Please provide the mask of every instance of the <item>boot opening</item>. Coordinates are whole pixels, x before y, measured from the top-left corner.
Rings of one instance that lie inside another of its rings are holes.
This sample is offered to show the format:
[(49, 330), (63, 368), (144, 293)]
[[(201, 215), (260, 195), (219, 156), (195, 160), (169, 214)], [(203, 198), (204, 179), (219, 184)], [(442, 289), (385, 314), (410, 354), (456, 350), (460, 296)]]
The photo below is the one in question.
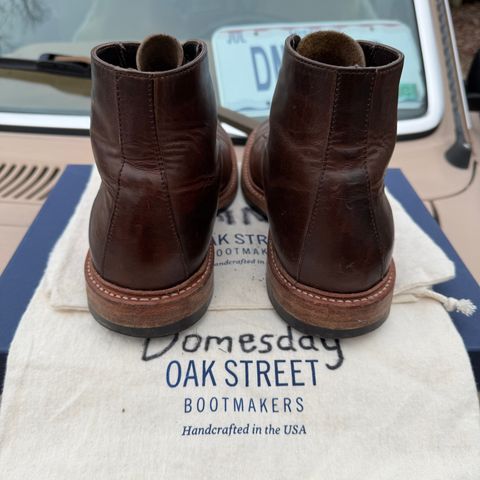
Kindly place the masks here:
[(353, 67), (357, 68), (372, 67), (382, 67), (390, 64), (399, 59), (399, 52), (383, 46), (363, 41), (356, 41), (349, 36), (343, 33), (335, 31), (316, 31), (301, 38), (297, 36), (292, 37), (291, 44), (292, 48), (300, 55), (310, 60), (337, 67)]
[(166, 35), (157, 35), (147, 38), (143, 43), (113, 43), (99, 48), (96, 53), (99, 59), (113, 66), (145, 72), (160, 72), (169, 71), (191, 62), (201, 53), (203, 48), (200, 42), (192, 41), (188, 41), (182, 45), (175, 39)]
[(106, 46), (98, 50), (97, 53), (99, 59), (113, 66), (125, 68), (136, 68), (136, 55), (138, 48), (138, 44), (134, 43), (115, 43)]
[(366, 62), (366, 67), (379, 67), (387, 65), (393, 62), (398, 59), (398, 53), (392, 50), (384, 48), (379, 48), (378, 46), (363, 42), (361, 42), (361, 46), (363, 50), (365, 56)]

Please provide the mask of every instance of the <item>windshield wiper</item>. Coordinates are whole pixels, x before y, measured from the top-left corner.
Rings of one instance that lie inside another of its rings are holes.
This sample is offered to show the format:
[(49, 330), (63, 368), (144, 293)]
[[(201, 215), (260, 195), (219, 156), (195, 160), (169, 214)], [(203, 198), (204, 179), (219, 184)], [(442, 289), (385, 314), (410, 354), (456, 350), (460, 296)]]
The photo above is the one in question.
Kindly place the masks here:
[[(73, 77), (91, 79), (91, 66), (89, 57), (77, 56), (70, 56), (58, 54), (51, 54), (47, 53), (40, 55), (38, 60), (25, 59), (8, 57), (0, 57), (0, 69), (19, 71), (34, 72)], [(248, 135), (260, 123), (258, 119), (252, 118), (226, 108), (218, 106), (218, 114), (219, 120), (226, 123)], [(90, 89), (83, 94), (89, 95)]]
[(0, 69), (15, 70), (43, 73), (89, 79), (91, 76), (91, 70), (90, 59), (87, 57), (62, 55), (46, 53), (41, 55), (38, 60), (34, 60), (6, 57), (0, 57)]

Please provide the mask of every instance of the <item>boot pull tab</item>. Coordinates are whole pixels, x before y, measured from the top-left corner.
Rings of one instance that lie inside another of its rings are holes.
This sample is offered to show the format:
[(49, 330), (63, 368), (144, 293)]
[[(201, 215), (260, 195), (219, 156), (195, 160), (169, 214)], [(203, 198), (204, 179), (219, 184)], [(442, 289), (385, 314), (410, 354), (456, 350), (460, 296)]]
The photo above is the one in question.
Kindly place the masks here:
[(157, 34), (145, 38), (138, 48), (136, 58), (137, 69), (144, 72), (156, 72), (172, 70), (182, 65), (184, 60), (184, 54), (182, 45), (174, 37), (164, 34)]
[(299, 54), (307, 58), (318, 62), (335, 66), (348, 67), (365, 67), (366, 63), (365, 56), (362, 48), (359, 43), (349, 36), (343, 33), (335, 31), (318, 31), (307, 35), (299, 42), (296, 49)]

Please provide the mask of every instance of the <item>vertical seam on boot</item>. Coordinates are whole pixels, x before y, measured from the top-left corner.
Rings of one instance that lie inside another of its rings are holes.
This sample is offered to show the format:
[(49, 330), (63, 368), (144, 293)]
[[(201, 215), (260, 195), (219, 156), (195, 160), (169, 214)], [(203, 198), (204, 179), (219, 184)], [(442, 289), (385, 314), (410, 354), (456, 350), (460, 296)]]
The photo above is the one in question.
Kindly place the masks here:
[(154, 105), (154, 98), (155, 80), (153, 79), (148, 82), (148, 103), (150, 112), (149, 116), (155, 139), (154, 144), (154, 153), (156, 158), (161, 180), (163, 187), (162, 193), (167, 204), (167, 213), (169, 220), (170, 228), (174, 234), (181, 257), (185, 276), (189, 275), (188, 269), (186, 263), (183, 246), (178, 231), (173, 210), (168, 185), (168, 181), (165, 169), (165, 162), (160, 149), (158, 133), (156, 121), (156, 113)]
[(115, 83), (117, 111), (119, 134), (119, 142), (122, 161), (117, 180), (117, 185), (114, 203), (109, 223), (108, 231), (104, 246), (102, 258), (101, 270), (100, 274), (104, 277), (105, 264), (108, 247), (109, 247), (113, 233), (113, 229), (118, 211), (118, 203), (121, 187), (121, 177), (126, 162), (123, 145), (122, 134), (122, 129), (120, 103), (120, 90), (118, 86), (118, 77), (115, 73)]
[(331, 147), (331, 136), (336, 124), (338, 97), (342, 78), (340, 73), (336, 72), (335, 75), (335, 84), (334, 101), (330, 120), (328, 136), (325, 151), (321, 174), (316, 190), (315, 201), (310, 218), (306, 234), (303, 240), (295, 280), (298, 281), (303, 267), (305, 253), (305, 249), (307, 241), (310, 237), (316, 220), (319, 200), (319, 193), (323, 184), (330, 155)]
[(372, 229), (373, 229), (380, 257), (380, 278), (383, 278), (384, 266), (384, 251), (381, 243), (374, 211), (371, 184), (368, 168), (369, 137), (371, 112), (371, 105), (374, 87), (376, 82), (376, 75), (372, 74), (370, 79), (369, 94), (364, 125), (365, 139), (365, 143), (362, 163), (366, 178), (366, 184), (370, 218)]

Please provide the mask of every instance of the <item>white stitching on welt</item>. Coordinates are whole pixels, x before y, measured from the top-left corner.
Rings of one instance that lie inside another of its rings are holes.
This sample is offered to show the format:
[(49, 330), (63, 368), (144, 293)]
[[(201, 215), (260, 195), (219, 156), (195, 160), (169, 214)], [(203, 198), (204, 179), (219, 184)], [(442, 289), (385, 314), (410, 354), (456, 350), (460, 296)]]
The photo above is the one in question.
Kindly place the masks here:
[(87, 273), (88, 277), (91, 282), (96, 288), (112, 297), (125, 300), (140, 301), (156, 301), (161, 300), (180, 295), (194, 288), (197, 284), (201, 282), (211, 269), (211, 265), (213, 256), (210, 250), (208, 257), (206, 268), (204, 273), (191, 285), (177, 292), (174, 292), (160, 296), (156, 297), (146, 297), (142, 298), (134, 297), (130, 297), (114, 293), (101, 286), (94, 278), (91, 269), (91, 258), (88, 259), (87, 266)]
[(270, 254), (276, 271), (280, 277), (280, 280), (285, 284), (302, 294), (307, 296), (313, 298), (334, 303), (352, 303), (365, 302), (376, 297), (380, 295), (390, 286), (392, 279), (392, 273), (390, 272), (387, 278), (387, 282), (379, 291), (375, 293), (359, 299), (347, 300), (338, 299), (326, 297), (319, 296), (298, 288), (286, 279), (282, 273), (279, 269), (274, 256), (273, 250), (270, 246)]

